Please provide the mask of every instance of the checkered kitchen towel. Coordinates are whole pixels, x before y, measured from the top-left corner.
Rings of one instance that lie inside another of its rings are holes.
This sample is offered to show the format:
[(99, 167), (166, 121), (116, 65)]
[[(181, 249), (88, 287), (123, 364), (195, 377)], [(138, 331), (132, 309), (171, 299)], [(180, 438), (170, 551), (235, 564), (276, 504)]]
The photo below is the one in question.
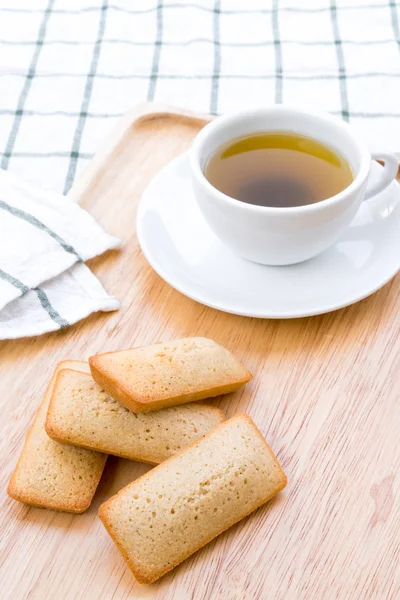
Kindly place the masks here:
[(100, 283), (82, 262), (119, 245), (119, 240), (106, 233), (89, 214), (67, 198), (59, 194), (41, 189), (26, 183), (4, 170), (0, 170), (0, 339), (6, 339), (37, 335), (63, 328), (99, 310), (107, 311), (119, 309), (118, 301), (107, 294)]

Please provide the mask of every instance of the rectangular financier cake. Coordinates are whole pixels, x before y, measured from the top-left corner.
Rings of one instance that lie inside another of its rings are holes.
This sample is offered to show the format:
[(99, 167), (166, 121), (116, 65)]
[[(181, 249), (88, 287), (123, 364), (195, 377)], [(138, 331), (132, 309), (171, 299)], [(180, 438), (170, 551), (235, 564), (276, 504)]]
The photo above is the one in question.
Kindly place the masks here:
[(82, 448), (72, 447), (53, 440), (48, 436), (45, 430), (45, 423), (48, 406), (58, 371), (64, 368), (70, 368), (88, 371), (88, 366), (86, 362), (71, 361), (64, 361), (58, 364), (47, 389), (32, 426), (27, 435), (24, 446), (8, 487), (8, 495), (14, 499), (35, 506), (75, 513), (80, 513), (89, 508), (100, 479), (108, 455)]
[(69, 369), (63, 369), (58, 373), (47, 414), (46, 429), (48, 435), (60, 442), (81, 446), (138, 461), (157, 464), (175, 454), (193, 442), (202, 437), (212, 429), (224, 421), (224, 413), (217, 407), (195, 403), (173, 407), (146, 414), (136, 414), (128, 410), (118, 401), (112, 398), (95, 383), (90, 374), (80, 372)]
[(221, 533), (263, 504), (285, 487), (287, 480), (276, 458), (249, 416), (240, 414), (225, 422), (178, 455), (174, 456), (124, 488), (116, 495), (100, 506), (99, 515), (107, 530), (139, 582), (152, 583)]
[(235, 391), (251, 379), (252, 375), (229, 351), (212, 340), (205, 338), (186, 338), (162, 343), (127, 350), (97, 355), (89, 358), (90, 369), (94, 380), (113, 397), (117, 399), (127, 408), (136, 413), (148, 412), (175, 405), (208, 398)]

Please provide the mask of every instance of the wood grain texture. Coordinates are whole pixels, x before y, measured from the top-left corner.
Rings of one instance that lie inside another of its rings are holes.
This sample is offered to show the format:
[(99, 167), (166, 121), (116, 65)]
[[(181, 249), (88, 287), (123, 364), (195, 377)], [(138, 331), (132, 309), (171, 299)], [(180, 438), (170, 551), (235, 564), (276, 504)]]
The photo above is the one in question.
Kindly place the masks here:
[[(171, 159), (186, 149), (206, 119), (145, 105), (126, 117), (70, 194), (111, 232), (123, 239), (123, 248), (89, 262), (108, 290), (122, 301), (120, 312), (94, 315), (64, 332), (52, 333), (39, 338), (0, 342), (1, 385), (0, 491), (1, 497), (0, 578), (2, 599), (113, 600), (133, 599), (170, 600), (255, 600), (396, 599), (400, 597), (400, 447), (399, 440), (400, 420), (400, 276), (371, 297), (355, 305), (330, 314), (305, 319), (276, 321), (245, 318), (214, 311), (182, 296), (166, 284), (149, 268), (139, 248), (135, 232), (135, 216), (140, 195), (154, 174)], [(6, 488), (26, 434), (56, 363), (63, 359), (87, 359), (90, 354), (192, 335), (208, 336), (231, 349), (256, 377), (243, 389), (217, 402), (231, 416), (240, 410), (251, 414), (280, 460), (290, 482), (284, 492), (152, 586), (138, 585), (96, 516), (98, 505), (127, 483), (148, 470), (148, 466), (110, 457), (91, 509), (79, 517), (24, 506), (6, 497)]]

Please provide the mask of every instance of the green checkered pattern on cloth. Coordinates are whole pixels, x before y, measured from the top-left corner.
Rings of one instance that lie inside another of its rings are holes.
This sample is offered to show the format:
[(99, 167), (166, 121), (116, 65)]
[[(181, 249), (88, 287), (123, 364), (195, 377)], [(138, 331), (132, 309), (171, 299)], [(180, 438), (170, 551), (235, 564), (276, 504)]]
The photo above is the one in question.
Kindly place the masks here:
[(283, 102), (330, 112), (354, 124), (372, 149), (400, 150), (400, 3), (395, 0), (263, 0), (132, 1), (126, 0), (0, 0), (0, 158), (2, 167), (53, 190), (66, 192), (120, 117), (135, 104), (148, 100), (178, 105), (203, 112), (222, 113), (248, 107)]

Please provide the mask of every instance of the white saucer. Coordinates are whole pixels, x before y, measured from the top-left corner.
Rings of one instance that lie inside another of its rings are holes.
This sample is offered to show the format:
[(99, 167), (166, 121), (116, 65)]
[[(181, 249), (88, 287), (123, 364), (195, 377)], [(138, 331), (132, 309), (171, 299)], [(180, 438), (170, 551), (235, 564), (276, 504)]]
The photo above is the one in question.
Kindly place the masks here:
[[(383, 193), (362, 205), (354, 221), (336, 245), (314, 259), (293, 266), (275, 267), (262, 266), (239, 258), (222, 243), (209, 228), (197, 206), (192, 189), (187, 155), (182, 155), (165, 167), (152, 181), (142, 197), (137, 218), (138, 239), (144, 254), (151, 266), (166, 282), (185, 295), (205, 305), (234, 314), (264, 318), (291, 318), (315, 315), (339, 309), (367, 297), (388, 282), (400, 269), (400, 186), (396, 181)], [(374, 163), (371, 177), (376, 176), (381, 167)]]

